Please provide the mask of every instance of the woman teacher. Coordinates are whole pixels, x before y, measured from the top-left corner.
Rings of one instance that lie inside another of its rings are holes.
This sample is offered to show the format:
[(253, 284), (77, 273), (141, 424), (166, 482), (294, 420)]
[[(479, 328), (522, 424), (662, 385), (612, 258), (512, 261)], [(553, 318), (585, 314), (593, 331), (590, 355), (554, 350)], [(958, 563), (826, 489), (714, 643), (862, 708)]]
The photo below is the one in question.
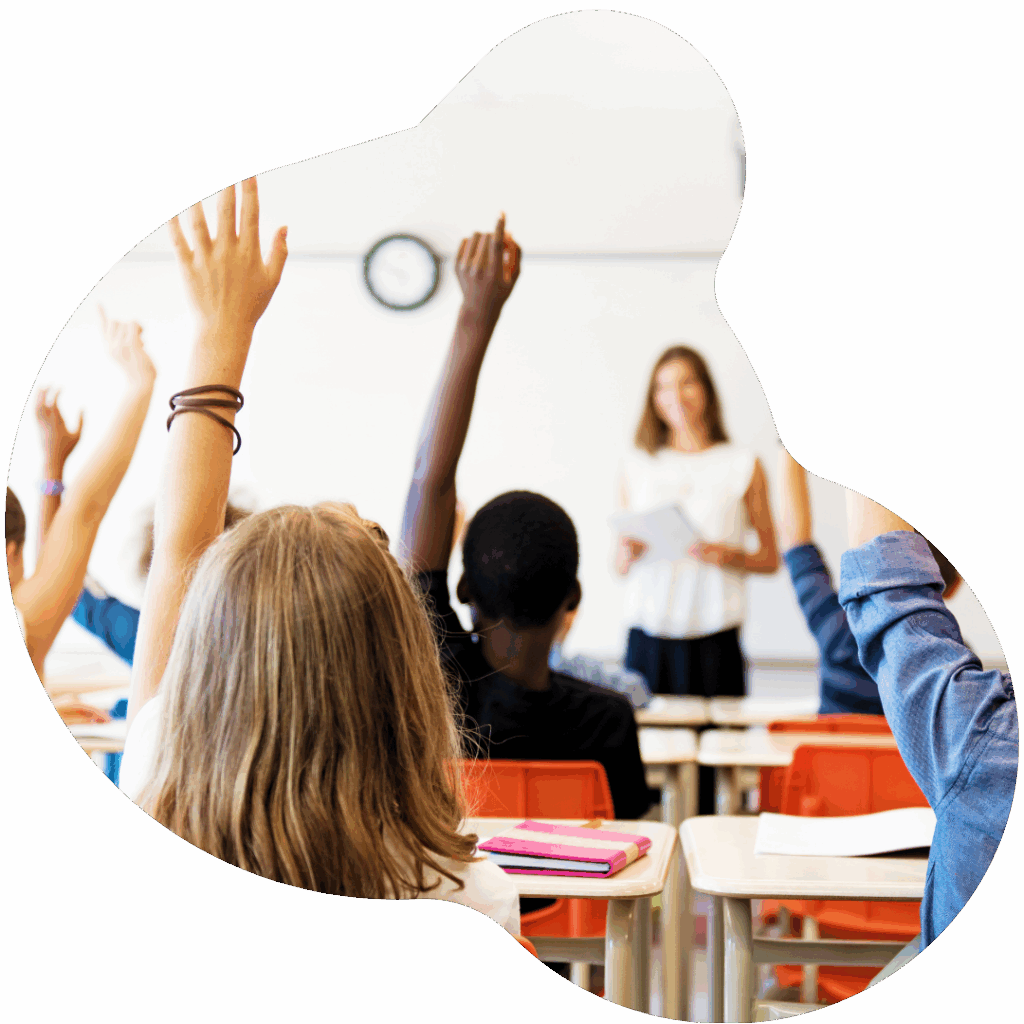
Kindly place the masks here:
[[(651, 374), (645, 405), (635, 437), (636, 451), (625, 460), (620, 497), (623, 510), (646, 512), (676, 502), (701, 538), (684, 557), (674, 561), (654, 558), (640, 540), (620, 535), (616, 563), (619, 575), (628, 576), (627, 609), (631, 625), (624, 665), (645, 675), (654, 693), (706, 696), (742, 696), (745, 692), (745, 664), (738, 635), (745, 616), (745, 578), (748, 573), (774, 573), (779, 561), (763, 466), (752, 451), (730, 442), (724, 428), (717, 393), (703, 357), (689, 346), (673, 346), (660, 355)], [(752, 553), (743, 546), (749, 529), (755, 530), (760, 544)], [(702, 779), (702, 805), (706, 803)]]

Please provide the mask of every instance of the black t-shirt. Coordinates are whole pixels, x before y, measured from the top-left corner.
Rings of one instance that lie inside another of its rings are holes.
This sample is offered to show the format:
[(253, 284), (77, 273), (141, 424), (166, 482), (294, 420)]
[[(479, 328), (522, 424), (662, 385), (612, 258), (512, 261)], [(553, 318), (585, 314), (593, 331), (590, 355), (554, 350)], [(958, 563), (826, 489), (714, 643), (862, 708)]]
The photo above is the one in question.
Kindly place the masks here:
[(433, 611), (445, 668), (459, 683), (462, 708), (469, 728), (482, 745), (481, 755), (506, 760), (589, 760), (601, 763), (606, 771), (617, 819), (639, 819), (651, 806), (651, 793), (646, 784), (632, 706), (623, 695), (553, 672), (548, 690), (533, 692), (490, 668), (475, 638), (465, 630), (451, 606), (445, 570), (420, 574), (419, 582)]

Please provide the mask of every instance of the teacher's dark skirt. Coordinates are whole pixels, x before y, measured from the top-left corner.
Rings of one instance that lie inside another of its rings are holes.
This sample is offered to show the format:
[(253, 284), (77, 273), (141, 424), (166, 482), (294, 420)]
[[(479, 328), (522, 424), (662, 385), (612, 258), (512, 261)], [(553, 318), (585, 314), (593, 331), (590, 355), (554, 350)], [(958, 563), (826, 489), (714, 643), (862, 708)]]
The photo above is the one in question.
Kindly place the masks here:
[[(624, 663), (626, 668), (639, 672), (645, 677), (652, 691), (659, 694), (692, 695), (705, 697), (746, 695), (746, 665), (739, 642), (739, 630), (735, 628), (705, 637), (686, 639), (652, 637), (634, 627), (629, 633)], [(714, 768), (707, 766), (699, 766), (699, 814), (713, 814), (715, 809)]]

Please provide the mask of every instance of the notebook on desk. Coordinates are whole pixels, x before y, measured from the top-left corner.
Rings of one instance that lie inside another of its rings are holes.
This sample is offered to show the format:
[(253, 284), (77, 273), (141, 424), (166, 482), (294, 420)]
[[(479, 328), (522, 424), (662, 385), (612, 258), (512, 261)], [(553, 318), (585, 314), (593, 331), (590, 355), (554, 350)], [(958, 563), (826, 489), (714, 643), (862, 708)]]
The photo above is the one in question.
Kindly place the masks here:
[(580, 877), (610, 877), (643, 856), (652, 845), (649, 837), (606, 830), (527, 820), (492, 837), (478, 846), (478, 850), (509, 873), (557, 875)]
[(930, 848), (936, 821), (934, 813), (929, 807), (910, 807), (869, 814), (833, 817), (802, 817), (765, 812), (760, 814), (754, 847), (755, 855), (841, 856), (869, 856)]

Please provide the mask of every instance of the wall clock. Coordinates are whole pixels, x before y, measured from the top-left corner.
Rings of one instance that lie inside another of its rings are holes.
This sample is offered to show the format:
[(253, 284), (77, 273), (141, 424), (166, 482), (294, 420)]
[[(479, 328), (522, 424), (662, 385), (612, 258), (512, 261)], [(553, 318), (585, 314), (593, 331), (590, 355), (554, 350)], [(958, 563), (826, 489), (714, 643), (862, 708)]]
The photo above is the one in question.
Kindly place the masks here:
[(441, 258), (423, 240), (409, 234), (394, 234), (377, 241), (364, 258), (364, 280), (372, 296), (387, 308), (400, 311), (414, 310), (424, 305), (436, 292), (440, 279)]

